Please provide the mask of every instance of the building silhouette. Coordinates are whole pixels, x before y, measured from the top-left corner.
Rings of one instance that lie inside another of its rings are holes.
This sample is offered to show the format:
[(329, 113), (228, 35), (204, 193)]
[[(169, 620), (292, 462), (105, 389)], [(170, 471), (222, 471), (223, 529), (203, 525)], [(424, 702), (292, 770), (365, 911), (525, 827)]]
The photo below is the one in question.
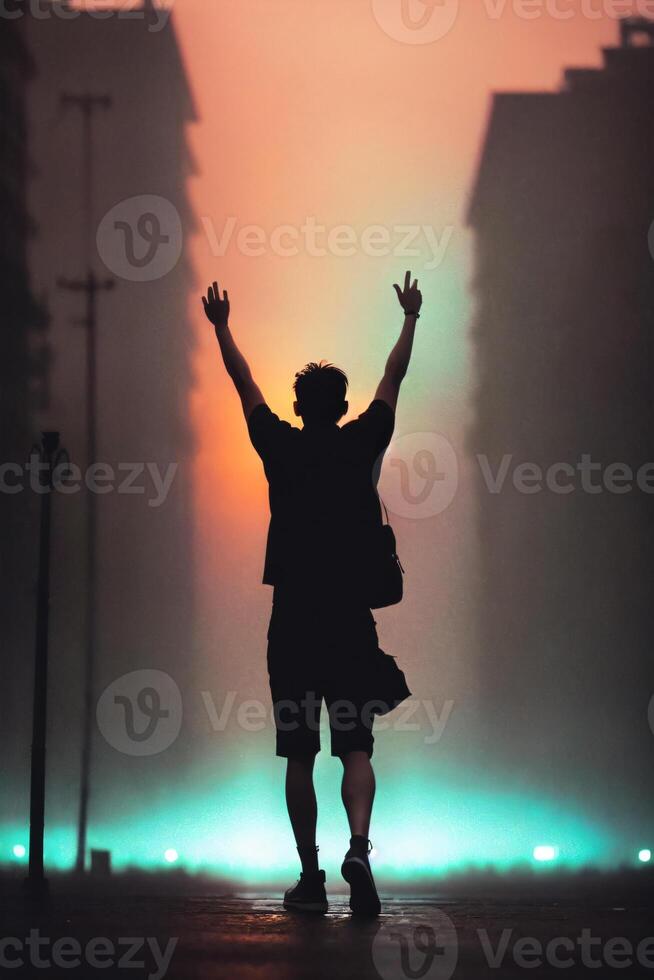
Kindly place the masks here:
[[(48, 366), (47, 319), (43, 308), (34, 295), (28, 262), (28, 248), (36, 229), (28, 208), (28, 186), (33, 172), (27, 135), (27, 92), (34, 79), (34, 64), (26, 42), (24, 21), (3, 16), (0, 20), (0, 256), (0, 294), (2, 298), (2, 323), (0, 334), (0, 463), (3, 467), (0, 497), (0, 616), (2, 624), (3, 663), (19, 665), (22, 674), (10, 669), (5, 671), (0, 706), (3, 727), (25, 746), (29, 739), (31, 717), (24, 704), (24, 682), (30, 671), (33, 653), (38, 514), (33, 495), (23, 488), (27, 475), (24, 469), (38, 435), (36, 416), (46, 403)], [(6, 747), (11, 744), (8, 737), (2, 738)]]
[[(60, 288), (60, 279), (83, 280), (90, 264), (99, 278), (115, 277), (115, 289), (98, 295), (98, 460), (113, 467), (113, 490), (98, 496), (98, 572), (96, 697), (118, 676), (141, 669), (164, 670), (181, 684), (177, 665), (190, 661), (193, 641), (193, 545), (191, 467), (193, 444), (188, 414), (194, 345), (187, 311), (193, 276), (184, 247), (174, 265), (148, 280), (143, 261), (152, 243), (150, 217), (138, 232), (139, 199), (156, 197), (177, 215), (184, 240), (194, 229), (185, 183), (194, 170), (186, 139), (196, 115), (172, 19), (162, 20), (151, 2), (127, 15), (118, 6), (102, 18), (64, 4), (52, 4), (48, 16), (31, 17), (26, 9), (22, 21), (37, 70), (28, 99), (29, 141), (34, 168), (29, 205), (40, 226), (29, 254), (33, 282), (48, 295), (53, 355), (50, 404), (39, 423), (58, 430), (74, 464), (86, 468), (85, 295)], [(54, 514), (47, 828), (59, 832), (59, 860), (66, 864), (74, 855), (79, 788), (84, 666), (85, 564), (85, 492), (83, 485), (78, 493), (56, 496)], [(92, 759), (89, 847), (107, 844), (96, 829), (110, 822), (111, 803), (119, 792), (124, 809), (155, 795), (163, 774), (156, 760), (139, 758), (130, 765), (95, 729)], [(87, 223), (81, 112), (62, 103), (62, 95), (108, 94), (113, 104), (93, 117), (94, 183), (90, 237), (85, 234)], [(22, 737), (10, 765), (11, 819), (18, 825), (27, 813), (29, 743)], [(132, 232), (98, 247), (95, 232), (108, 211), (136, 197)], [(156, 463), (162, 476), (169, 465), (177, 467), (164, 503), (153, 508), (156, 492), (147, 465)], [(16, 663), (19, 708), (30, 721), (30, 670)], [(164, 768), (169, 769), (185, 750), (183, 738), (167, 754)], [(117, 491), (132, 473), (132, 491)], [(142, 209), (146, 216), (154, 211), (150, 200)]]
[[(468, 439), (476, 470), (481, 566), (478, 627), (486, 754), (506, 763), (511, 778), (579, 802), (627, 838), (652, 824), (653, 802), (649, 784), (654, 752), (654, 734), (648, 723), (648, 704), (654, 690), (651, 644), (652, 520), (652, 466), (649, 471), (649, 494), (636, 485), (635, 473), (654, 458), (651, 435), (654, 302), (654, 128), (650, 106), (654, 82), (654, 24), (634, 18), (621, 22), (619, 45), (604, 50), (600, 69), (567, 69), (560, 92), (495, 94), (467, 217), (475, 235), (475, 290), (477, 305), (473, 334), (476, 363), (475, 420)], [(538, 471), (528, 470), (527, 493), (513, 483), (514, 467), (527, 461), (566, 489), (537, 489)], [(504, 457), (507, 476), (501, 490), (492, 493), (483, 474), (497, 476)], [(629, 491), (623, 469), (606, 470), (614, 463), (625, 463), (635, 475)], [(561, 462), (575, 469), (552, 469)]]

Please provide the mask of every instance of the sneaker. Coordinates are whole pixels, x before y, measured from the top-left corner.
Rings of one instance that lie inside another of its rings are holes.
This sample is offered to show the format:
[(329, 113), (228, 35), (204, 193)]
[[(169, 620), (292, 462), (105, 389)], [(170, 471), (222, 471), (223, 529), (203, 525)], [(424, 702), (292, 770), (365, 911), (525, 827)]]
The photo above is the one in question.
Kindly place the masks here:
[[(350, 908), (354, 914), (373, 916), (379, 915), (381, 907), (367, 854), (362, 854), (350, 847), (344, 859), (341, 869), (342, 876), (348, 883), (351, 889)], [(368, 845), (368, 855), (373, 848), (369, 840)]]
[(327, 913), (328, 905), (325, 887), (325, 870), (320, 870), (316, 873), (307, 874), (302, 872), (296, 885), (285, 892), (283, 906), (288, 910), (312, 913)]

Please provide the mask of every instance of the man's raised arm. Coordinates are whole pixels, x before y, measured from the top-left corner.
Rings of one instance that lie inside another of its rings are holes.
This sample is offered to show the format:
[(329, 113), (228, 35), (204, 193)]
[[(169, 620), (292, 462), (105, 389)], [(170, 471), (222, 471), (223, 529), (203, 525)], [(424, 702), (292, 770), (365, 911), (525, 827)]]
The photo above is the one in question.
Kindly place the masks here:
[(223, 299), (220, 298), (218, 283), (214, 281), (213, 285), (208, 288), (207, 296), (202, 296), (204, 310), (207, 317), (214, 326), (216, 335), (226, 369), (234, 384), (241, 401), (246, 421), (257, 405), (265, 403), (265, 398), (253, 378), (248, 364), (235, 343), (228, 324), (230, 309), (229, 297), (227, 291), (223, 290)]
[(422, 295), (418, 287), (417, 278), (411, 285), (411, 273), (407, 270), (403, 289), (397, 284), (393, 284), (405, 315), (404, 322), (400, 336), (388, 359), (383, 377), (376, 391), (375, 399), (383, 400), (395, 411), (401, 384), (406, 374), (411, 356), (416, 323), (419, 316), (422, 303)]

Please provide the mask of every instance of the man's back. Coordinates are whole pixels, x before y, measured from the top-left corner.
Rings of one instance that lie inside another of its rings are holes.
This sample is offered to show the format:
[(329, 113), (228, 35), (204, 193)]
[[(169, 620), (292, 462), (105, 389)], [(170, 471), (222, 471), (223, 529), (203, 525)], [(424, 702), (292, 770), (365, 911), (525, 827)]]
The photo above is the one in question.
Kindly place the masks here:
[(376, 400), (360, 417), (340, 427), (336, 424), (306, 425), (301, 430), (282, 421), (265, 405), (257, 406), (248, 420), (250, 437), (263, 462), (270, 489), (271, 518), (263, 580), (266, 584), (277, 585), (293, 582), (307, 586), (352, 585), (359, 581), (370, 531), (382, 520), (376, 488), (382, 457), (393, 433), (394, 413), (386, 403)]

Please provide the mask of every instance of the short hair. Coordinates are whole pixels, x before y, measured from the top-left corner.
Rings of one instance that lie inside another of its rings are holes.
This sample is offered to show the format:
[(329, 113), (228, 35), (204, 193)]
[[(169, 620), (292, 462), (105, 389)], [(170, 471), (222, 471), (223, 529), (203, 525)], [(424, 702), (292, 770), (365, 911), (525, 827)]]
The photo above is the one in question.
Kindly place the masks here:
[(322, 361), (318, 363), (311, 362), (295, 375), (294, 389), (301, 416), (311, 421), (322, 422), (336, 422), (343, 416), (343, 403), (347, 395), (348, 378), (342, 370), (332, 364)]

